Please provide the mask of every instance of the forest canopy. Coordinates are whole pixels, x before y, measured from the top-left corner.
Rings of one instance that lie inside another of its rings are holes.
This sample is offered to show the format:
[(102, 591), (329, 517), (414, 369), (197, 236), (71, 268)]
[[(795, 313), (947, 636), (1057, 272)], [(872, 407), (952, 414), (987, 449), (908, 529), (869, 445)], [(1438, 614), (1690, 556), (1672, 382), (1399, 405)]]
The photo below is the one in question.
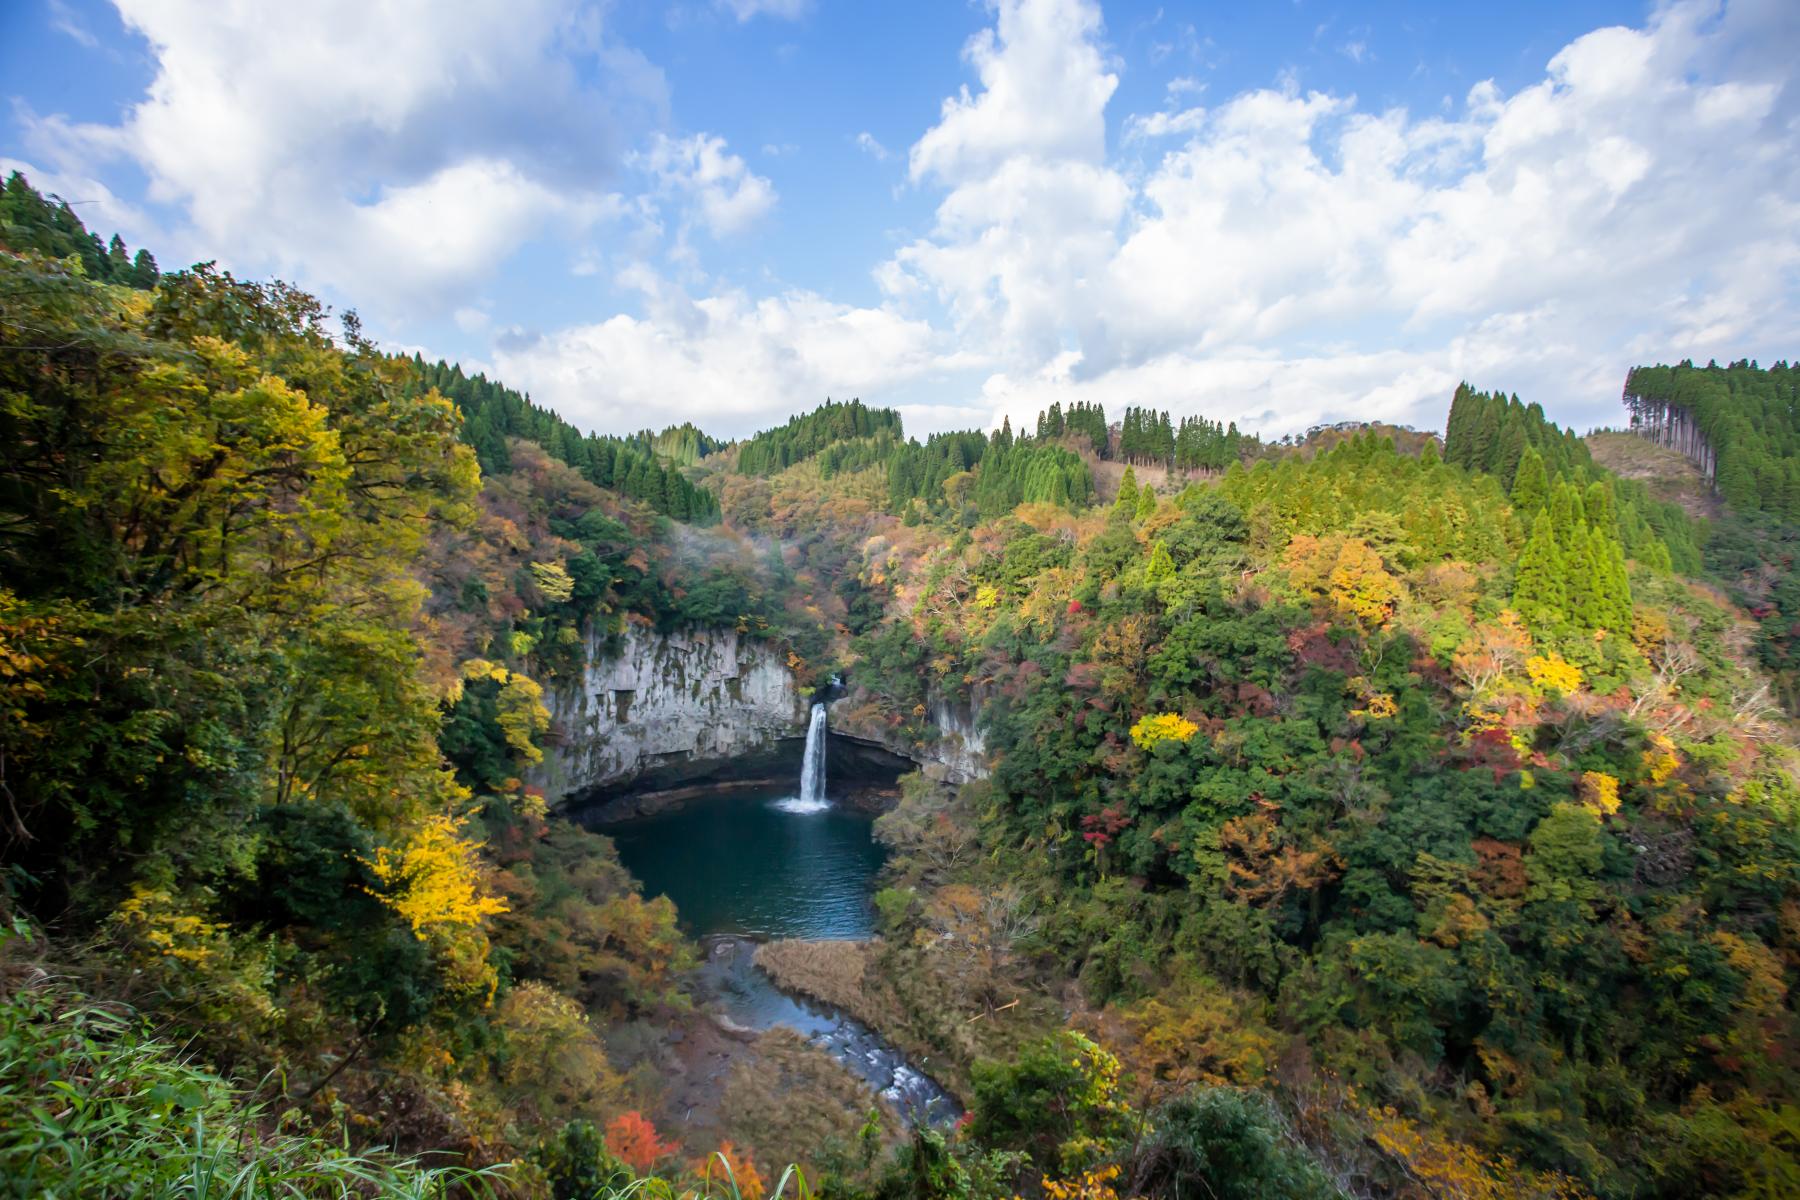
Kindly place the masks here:
[[(589, 434), (495, 379), (384, 351), (302, 291), (202, 265), (164, 273), (13, 176), (0, 217), (0, 1015), (0, 1177), (106, 1192), (223, 1163), (322, 1194), (494, 1185), (528, 1197), (760, 1196), (797, 1160), (819, 1195), (855, 1200), (1256, 1196), (1784, 1196), (1800, 1188), (1800, 792), (1795, 783), (1792, 530), (1781, 495), (1794, 466), (1786, 366), (1633, 371), (1630, 394), (1692, 411), (1718, 463), (1718, 508), (1691, 513), (1517, 396), (1457, 388), (1445, 436), (1354, 426), (1271, 445), (1204, 416), (1055, 404), (1026, 424), (908, 438), (896, 411), (835, 400), (736, 443), (687, 425), (620, 436)], [(696, 947), (667, 898), (646, 898), (607, 839), (566, 818), (542, 768), (572, 734), (557, 715), (625, 641), (683, 634), (752, 644), (845, 735), (928, 766), (874, 797), (887, 862), (871, 903), (878, 939), (768, 948), (784, 982), (849, 1011), (957, 1090), (967, 1121), (910, 1129), (855, 1079), (803, 1084), (804, 1039), (752, 1039), (696, 1011)], [(672, 1133), (708, 1092), (747, 1099), (716, 1150)], [(683, 1062), (755, 1040), (756, 1069), (682, 1078)], [(165, 1123), (132, 1141), (114, 1135), (146, 1111)], [(836, 1105), (823, 1126), (776, 1120)]]

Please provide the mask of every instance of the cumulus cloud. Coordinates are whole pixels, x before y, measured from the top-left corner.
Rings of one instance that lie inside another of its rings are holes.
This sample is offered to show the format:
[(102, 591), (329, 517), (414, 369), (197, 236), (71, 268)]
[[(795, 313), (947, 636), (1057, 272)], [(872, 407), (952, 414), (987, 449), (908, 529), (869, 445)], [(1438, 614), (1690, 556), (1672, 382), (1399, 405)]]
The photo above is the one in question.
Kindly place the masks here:
[[(498, 0), (462, 5), (453, 21), (427, 0), (370, 5), (352, 0), (273, 6), (247, 0), (117, 0), (123, 22), (145, 39), (157, 72), (146, 95), (116, 124), (71, 124), (54, 117), (37, 117), (31, 150), (50, 170), (72, 173), (123, 160), (148, 176), (150, 200), (179, 207), (193, 225), (183, 240), (198, 253), (224, 254), (243, 266), (336, 285), (363, 301), (397, 308), (450, 307), (453, 293), (484, 277), (525, 240), (548, 229), (583, 229), (617, 207), (605, 185), (620, 156), (625, 113), (667, 105), (661, 74), (635, 53), (606, 43), (593, 17), (570, 13), (552, 0)], [(583, 65), (605, 82), (584, 82)]]
[(964, 58), (976, 69), (983, 90), (975, 96), (966, 87), (943, 103), (939, 122), (912, 147), (909, 161), (914, 181), (933, 179), (952, 186), (979, 179), (1016, 160), (1065, 160), (1099, 163), (1105, 152), (1104, 108), (1117, 86), (1117, 76), (1108, 70), (1096, 44), (1102, 20), (1097, 4), (1066, 0), (1001, 0), (996, 28), (980, 31), (964, 48)]
[[(709, 283), (687, 233), (739, 239), (777, 205), (776, 189), (715, 134), (667, 135), (669, 96), (661, 71), (559, 0), (484, 0), (445, 22), (425, 0), (273, 6), (243, 0), (117, 0), (126, 23), (145, 37), (157, 72), (146, 96), (113, 125), (36, 118), (37, 173), (138, 242), (197, 251), (321, 284), (389, 314), (440, 313), (471, 336), (494, 336), (498, 372), (589, 428), (637, 429), (653, 413), (739, 433), (830, 395), (909, 400), (921, 431), (1081, 397), (1228, 417), (1271, 434), (1358, 415), (1434, 426), (1457, 379), (1520, 392), (1575, 424), (1613, 420), (1623, 371), (1643, 359), (1791, 357), (1800, 334), (1800, 87), (1789, 82), (1800, 9), (1787, 0), (1671, 0), (1636, 28), (1598, 28), (1558, 50), (1538, 80), (1509, 94), (1486, 82), (1430, 113), (1380, 107), (1285, 80), (1227, 97), (1208, 87), (1205, 49), (1192, 34), (1158, 113), (1111, 112), (1121, 71), (1095, 0), (991, 0), (992, 24), (962, 47), (970, 78), (905, 153), (908, 185), (932, 197), (934, 213), (871, 269), (880, 299), (857, 305), (769, 280), (764, 293)], [(525, 243), (552, 235), (575, 247), (570, 269), (611, 280), (637, 299), (635, 311), (547, 332), (509, 330), (475, 291)], [(150, 233), (147, 216), (103, 186), (119, 161), (143, 172), (152, 205), (184, 214), (188, 228)], [(804, 15), (801, 0), (714, 0), (736, 20)], [(591, 232), (608, 222), (624, 232), (602, 252)]]
[(696, 298), (642, 263), (630, 269), (624, 282), (644, 295), (646, 312), (563, 329), (513, 353), (502, 348), (496, 366), (500, 375), (585, 428), (638, 429), (653, 417), (657, 422), (691, 420), (726, 434), (746, 434), (832, 397), (871, 396), (956, 364), (928, 323), (907, 319), (888, 309), (848, 306), (800, 289), (758, 299), (736, 289)]
[(658, 133), (647, 152), (635, 159), (665, 191), (681, 195), (689, 206), (689, 217), (703, 225), (717, 238), (742, 232), (768, 213), (775, 206), (776, 194), (769, 180), (750, 171), (742, 158), (729, 152), (723, 139), (702, 133), (678, 140)]
[(1245, 92), (1215, 106), (1127, 118), (1126, 140), (1182, 139), (1140, 176), (1110, 162), (1104, 148), (1104, 111), (1114, 90), (1098, 7), (1087, 0), (1001, 0), (996, 24), (965, 51), (984, 87), (946, 100), (940, 121), (912, 147), (912, 178), (946, 187), (932, 232), (903, 247), (876, 274), (896, 302), (935, 295), (963, 340), (989, 348), (997, 368), (983, 391), (1016, 418), (1063, 392), (1240, 418), (1276, 433), (1324, 418), (1376, 415), (1435, 425), (1456, 378), (1528, 392), (1568, 420), (1609, 420), (1624, 369), (1643, 358), (1771, 356), (1792, 351), (1800, 250), (1800, 128), (1785, 70), (1766, 48), (1800, 38), (1800, 11), (1776, 4), (1677, 3), (1658, 10), (1643, 29), (1597, 29), (1556, 53), (1540, 82), (1511, 95), (1480, 83), (1451, 117), (1363, 109), (1354, 98), (1281, 87)]

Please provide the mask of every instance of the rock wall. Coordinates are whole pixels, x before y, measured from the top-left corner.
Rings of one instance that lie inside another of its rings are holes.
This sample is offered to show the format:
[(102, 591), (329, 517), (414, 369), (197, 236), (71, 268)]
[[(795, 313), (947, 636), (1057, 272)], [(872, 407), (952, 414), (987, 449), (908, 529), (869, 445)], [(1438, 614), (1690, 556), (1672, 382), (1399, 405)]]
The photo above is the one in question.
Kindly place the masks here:
[(928, 702), (930, 719), (940, 732), (934, 742), (914, 743), (902, 735), (868, 692), (853, 686), (850, 694), (830, 709), (830, 727), (833, 733), (875, 745), (915, 762), (928, 777), (955, 784), (986, 777), (990, 772), (985, 739), (978, 727), (979, 696), (973, 704), (932, 697)]
[(552, 713), (552, 730), (537, 781), (553, 804), (569, 796), (614, 787), (670, 787), (713, 773), (726, 764), (746, 766), (764, 755), (773, 757), (781, 740), (804, 736), (807, 709), (782, 655), (774, 647), (728, 630), (662, 634), (633, 625), (616, 654), (602, 658), (598, 638), (589, 640), (587, 665), (578, 684), (547, 692), (546, 702)]
[(936, 698), (930, 705), (932, 722), (940, 731), (941, 736), (930, 752), (935, 761), (942, 765), (950, 782), (962, 782), (985, 777), (989, 772), (985, 737), (977, 726), (977, 712), (973, 704), (958, 704)]

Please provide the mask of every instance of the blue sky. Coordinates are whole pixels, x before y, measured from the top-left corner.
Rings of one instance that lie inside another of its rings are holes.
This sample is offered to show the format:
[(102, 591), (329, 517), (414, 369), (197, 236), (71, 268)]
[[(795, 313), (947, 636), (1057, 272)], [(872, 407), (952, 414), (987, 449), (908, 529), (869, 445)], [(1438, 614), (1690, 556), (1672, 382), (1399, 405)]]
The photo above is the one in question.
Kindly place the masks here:
[(747, 433), (834, 394), (900, 406), (913, 433), (1021, 418), (1053, 399), (1148, 404), (1234, 420), (1270, 435), (1353, 416), (1437, 426), (1456, 380), (1519, 392), (1580, 427), (1614, 420), (1625, 368), (1644, 359), (1791, 357), (1800, 339), (1800, 92), (1789, 80), (1800, 7), (1780, 0), (1671, 3), (1098, 4), (1090, 0), (915, 1), (689, 0), (682, 4), (329, 0), (277, 7), (250, 0), (24, 0), (0, 11), (0, 75), (8, 92), (0, 157), (171, 266), (212, 257), (249, 276), (281, 275), (360, 313), (382, 342), (487, 368), (589, 428), (617, 431), (690, 419), (723, 434)]

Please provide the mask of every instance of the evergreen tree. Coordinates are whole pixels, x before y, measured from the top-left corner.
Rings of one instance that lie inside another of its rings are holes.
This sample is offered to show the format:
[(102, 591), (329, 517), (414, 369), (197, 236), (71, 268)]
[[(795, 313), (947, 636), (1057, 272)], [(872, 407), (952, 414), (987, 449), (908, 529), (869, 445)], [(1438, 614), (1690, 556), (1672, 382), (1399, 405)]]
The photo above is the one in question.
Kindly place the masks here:
[(1137, 503), (1135, 509), (1135, 520), (1142, 521), (1155, 514), (1158, 501), (1154, 486), (1144, 486), (1139, 490)]
[(1504, 418), (1498, 443), (1494, 473), (1504, 486), (1512, 486), (1527, 445), (1522, 410), (1516, 406), (1509, 407)]
[(1122, 477), (1114, 507), (1116, 511), (1121, 511), (1129, 515), (1135, 513), (1138, 503), (1139, 491), (1134, 468), (1128, 464)]
[(1511, 495), (1512, 505), (1522, 521), (1530, 522), (1547, 501), (1549, 486), (1542, 457), (1535, 447), (1527, 447), (1522, 454), (1514, 480)]
[(1584, 494), (1584, 510), (1589, 524), (1606, 535), (1610, 539), (1617, 539), (1619, 535), (1619, 526), (1613, 490), (1608, 481), (1597, 480), (1589, 484)]
[(1540, 510), (1533, 523), (1531, 533), (1518, 560), (1513, 591), (1513, 609), (1535, 630), (1552, 630), (1563, 624), (1566, 613), (1566, 596), (1563, 584), (1565, 570), (1562, 552), (1551, 515), (1548, 510)]
[(134, 258), (128, 281), (131, 287), (147, 290), (154, 288), (161, 276), (155, 259), (147, 249), (139, 249)]

